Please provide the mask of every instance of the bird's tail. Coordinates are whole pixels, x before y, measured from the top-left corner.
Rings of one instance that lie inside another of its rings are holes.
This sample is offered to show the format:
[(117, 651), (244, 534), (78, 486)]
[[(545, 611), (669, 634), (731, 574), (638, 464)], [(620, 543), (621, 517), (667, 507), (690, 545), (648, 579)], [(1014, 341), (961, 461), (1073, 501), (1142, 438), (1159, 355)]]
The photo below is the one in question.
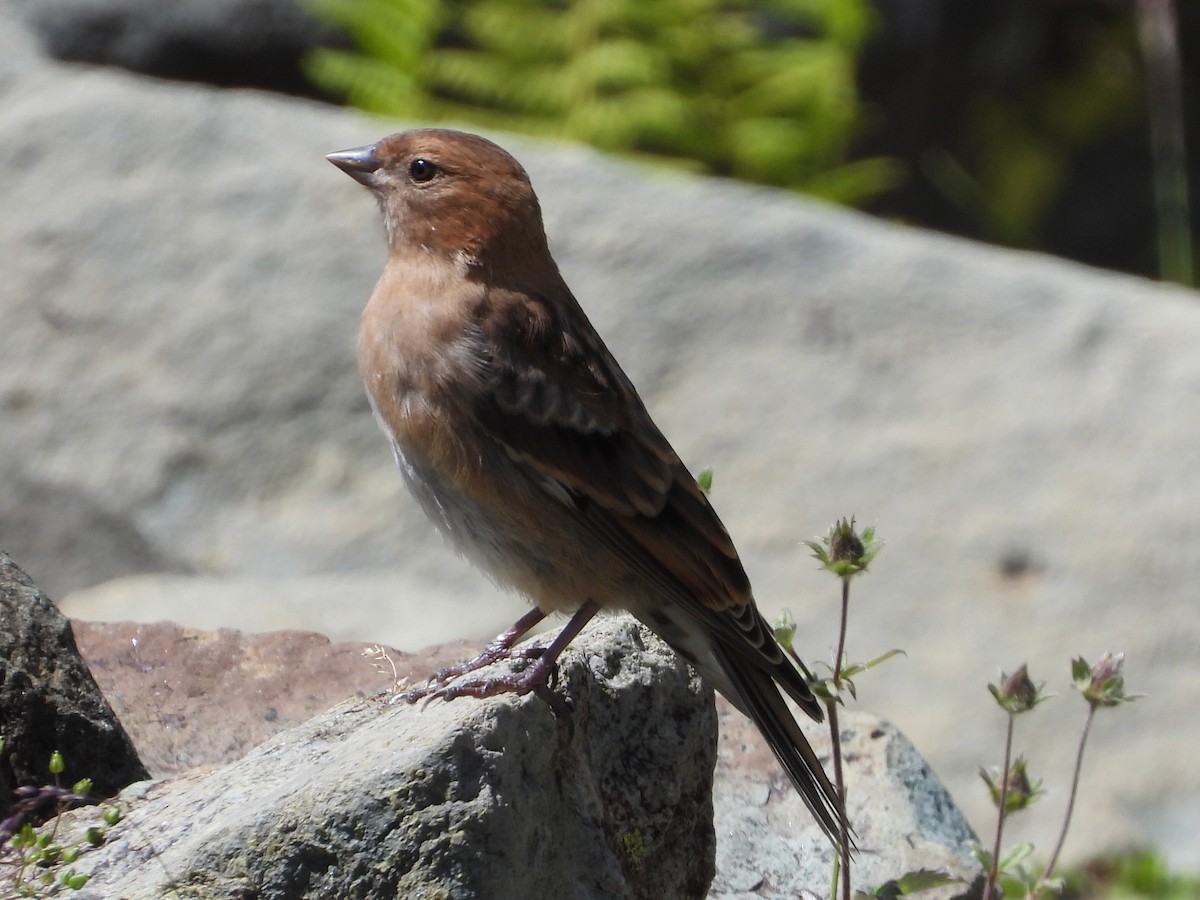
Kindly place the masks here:
[(844, 816), (842, 801), (813, 749), (797, 723), (770, 674), (736, 653), (717, 646), (714, 650), (715, 659), (736, 695), (730, 698), (756, 725), (767, 741), (774, 754), (822, 829), (836, 847), (840, 848), (841, 824)]

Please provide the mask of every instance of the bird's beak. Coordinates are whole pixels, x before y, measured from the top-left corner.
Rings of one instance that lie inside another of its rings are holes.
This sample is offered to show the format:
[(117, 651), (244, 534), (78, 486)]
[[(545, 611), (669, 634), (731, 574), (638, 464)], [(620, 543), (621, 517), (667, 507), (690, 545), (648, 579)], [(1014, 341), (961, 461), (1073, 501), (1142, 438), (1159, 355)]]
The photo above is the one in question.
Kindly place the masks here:
[(379, 168), (381, 163), (375, 151), (375, 144), (346, 150), (328, 154), (325, 158), (357, 181), (368, 187), (374, 187), (375, 183), (374, 174)]

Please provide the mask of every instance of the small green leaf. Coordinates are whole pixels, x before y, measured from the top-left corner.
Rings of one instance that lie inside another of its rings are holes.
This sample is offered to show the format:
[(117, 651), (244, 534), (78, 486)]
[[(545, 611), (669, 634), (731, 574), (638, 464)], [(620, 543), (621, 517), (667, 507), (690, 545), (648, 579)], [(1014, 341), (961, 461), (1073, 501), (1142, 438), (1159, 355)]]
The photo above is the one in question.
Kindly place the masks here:
[(896, 647), (866, 662), (854, 663), (843, 668), (842, 672), (844, 677), (848, 675), (853, 676), (872, 669), (880, 665), (890, 659), (898, 655), (906, 655), (905, 651)]
[(785, 650), (791, 651), (797, 628), (794, 618), (789, 610), (785, 609), (773, 628), (774, 635), (776, 639)]
[(897, 879), (889, 880), (870, 893), (856, 892), (856, 898), (877, 898), (877, 900), (891, 900), (954, 883), (961, 883), (962, 879), (957, 878), (942, 870), (921, 869), (905, 874)]
[(27, 849), (35, 846), (37, 842), (38, 836), (35, 830), (31, 824), (26, 823), (12, 837), (11, 842), (14, 848), (19, 849)]
[(79, 873), (69, 869), (60, 875), (60, 882), (66, 887), (71, 890), (79, 890), (83, 888), (90, 879), (90, 875), (83, 873)]
[(1032, 855), (1035, 846), (1031, 843), (1023, 842), (1017, 844), (1010, 849), (1007, 854), (1002, 857), (1000, 864), (1000, 869), (1007, 872), (1012, 870), (1022, 862)]
[(809, 686), (814, 695), (823, 700), (840, 702), (840, 696), (831, 679), (814, 679), (809, 682)]
[(1091, 682), (1091, 676), (1090, 667), (1086, 661), (1081, 657), (1077, 657), (1071, 661), (1071, 673), (1074, 686), (1081, 691), (1085, 689)]
[[(972, 855), (980, 865), (981, 869), (985, 871), (990, 871), (993, 859), (991, 852), (987, 849), (977, 842), (973, 842), (970, 847), (970, 851)], [(985, 781), (989, 780), (985, 774)]]

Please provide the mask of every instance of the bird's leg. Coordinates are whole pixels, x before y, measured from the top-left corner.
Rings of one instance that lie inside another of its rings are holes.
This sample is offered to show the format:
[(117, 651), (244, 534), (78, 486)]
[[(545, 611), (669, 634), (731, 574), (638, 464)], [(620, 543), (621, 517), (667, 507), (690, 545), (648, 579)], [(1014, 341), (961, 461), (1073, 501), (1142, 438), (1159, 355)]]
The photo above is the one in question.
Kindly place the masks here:
[[(488, 697), (503, 693), (526, 694), (545, 685), (556, 668), (558, 657), (570, 642), (599, 610), (598, 605), (589, 600), (581, 606), (546, 649), (535, 648), (525, 657), (534, 659), (533, 663), (521, 671), (489, 676), (483, 673), (473, 678), (456, 678), (428, 692), (429, 699), (451, 700), (461, 696)], [(492, 643), (497, 643), (514, 629), (510, 630)], [(514, 628), (522, 624), (530, 616), (525, 616)]]
[(535, 606), (485, 646), (482, 652), (473, 659), (440, 670), (431, 675), (423, 685), (397, 695), (397, 699), (412, 703), (432, 695), (455, 679), (506, 658), (531, 658), (541, 655), (542, 648), (531, 648), (516, 652), (513, 647), (526, 633), (546, 617), (546, 613)]
[[(429, 683), (445, 683), (453, 679), (489, 665), (501, 659), (511, 658), (516, 652), (513, 647), (524, 635), (546, 617), (546, 613), (538, 608), (534, 607), (489, 643), (478, 656), (468, 661), (448, 667), (437, 672), (429, 679)], [(523, 650), (519, 655), (526, 655)]]

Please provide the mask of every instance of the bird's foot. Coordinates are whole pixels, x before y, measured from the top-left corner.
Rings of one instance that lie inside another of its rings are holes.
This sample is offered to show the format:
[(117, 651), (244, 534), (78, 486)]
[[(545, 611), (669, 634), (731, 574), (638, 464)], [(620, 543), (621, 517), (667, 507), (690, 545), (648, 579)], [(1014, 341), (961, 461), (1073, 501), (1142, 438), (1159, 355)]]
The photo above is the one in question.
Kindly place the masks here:
[[(525, 694), (535, 691), (544, 698), (552, 696), (552, 686), (557, 677), (557, 660), (566, 647), (599, 609), (593, 601), (585, 601), (551, 643), (545, 647), (514, 648), (515, 642), (545, 615), (538, 610), (533, 610), (494, 640), (474, 660), (439, 671), (425, 685), (397, 695), (396, 699), (412, 703), (423, 700), (427, 703), (434, 699), (451, 700), (464, 696), (483, 698), (505, 693)], [(528, 665), (518, 670), (489, 675), (481, 670), (505, 659), (529, 661)]]
[(540, 648), (513, 649), (518, 640), (545, 617), (545, 613), (536, 607), (524, 615), (515, 623), (491, 641), (477, 657), (466, 662), (446, 668), (434, 673), (424, 684), (394, 696), (394, 702), (400, 701), (414, 703), (423, 699), (431, 699), (456, 679), (506, 659), (535, 659), (545, 652)]
[[(427, 703), (434, 699), (451, 700), (461, 696), (488, 697), (503, 693), (525, 694), (536, 688), (538, 679), (545, 683), (549, 679), (543, 670), (532, 678), (528, 676), (547, 652), (543, 647), (516, 648), (503, 646), (493, 641), (476, 657), (466, 662), (445, 668), (433, 674), (424, 684), (396, 695), (396, 700), (413, 703), (423, 700)], [(519, 671), (490, 675), (482, 671), (504, 660), (533, 661), (533, 665), (528, 665)], [(551, 659), (547, 668), (556, 674), (556, 663)]]
[(412, 702), (423, 699), (427, 703), (435, 699), (447, 701), (466, 696), (484, 698), (506, 693), (521, 695), (536, 692), (540, 695), (550, 691), (557, 678), (557, 661), (548, 657), (545, 648), (529, 648), (523, 651), (512, 653), (503, 658), (532, 661), (519, 670), (490, 673), (479, 666), (465, 673), (454, 675), (440, 682), (433, 682), (417, 690), (417, 696), (404, 698)]

